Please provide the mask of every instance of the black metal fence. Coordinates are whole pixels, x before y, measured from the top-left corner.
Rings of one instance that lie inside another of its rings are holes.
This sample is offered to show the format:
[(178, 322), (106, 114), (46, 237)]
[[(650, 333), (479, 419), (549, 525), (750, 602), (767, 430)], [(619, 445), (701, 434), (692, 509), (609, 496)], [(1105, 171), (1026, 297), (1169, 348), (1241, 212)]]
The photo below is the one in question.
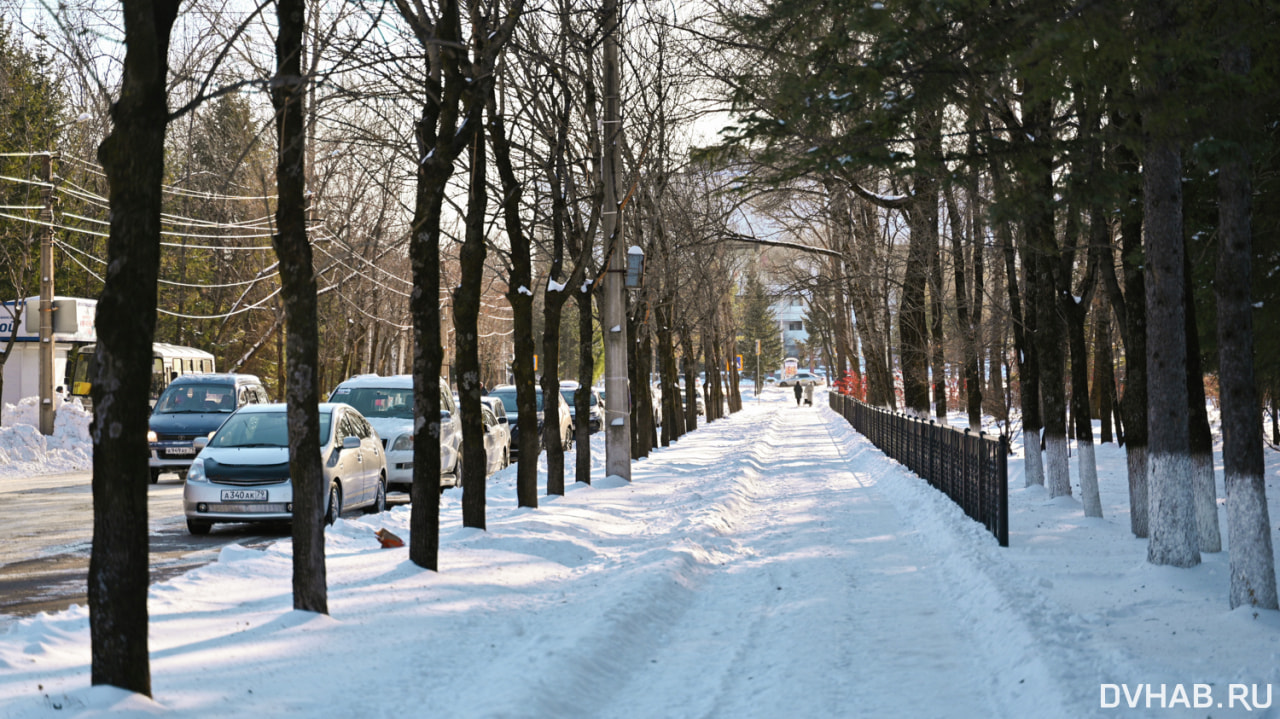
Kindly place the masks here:
[(974, 434), (968, 429), (962, 431), (875, 407), (833, 391), (829, 395), (830, 406), (887, 455), (900, 462), (956, 502), (964, 512), (991, 531), (1001, 546), (1008, 547), (1007, 438), (990, 439), (983, 433)]

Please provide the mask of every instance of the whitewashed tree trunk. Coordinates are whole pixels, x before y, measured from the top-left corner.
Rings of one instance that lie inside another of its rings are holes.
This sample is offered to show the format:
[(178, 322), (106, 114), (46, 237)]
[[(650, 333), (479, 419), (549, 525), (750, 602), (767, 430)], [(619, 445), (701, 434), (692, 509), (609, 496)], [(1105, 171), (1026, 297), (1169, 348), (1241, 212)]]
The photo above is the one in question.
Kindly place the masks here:
[(1216, 487), (1212, 455), (1194, 453), (1191, 457), (1191, 461), (1194, 490), (1195, 513), (1199, 536), (1200, 552), (1216, 553), (1222, 551), (1221, 536), (1218, 518)]
[[(1199, 536), (1195, 522), (1189, 434), (1186, 349), (1183, 284), (1182, 168), (1179, 143), (1167, 137), (1155, 136), (1148, 138), (1143, 163), (1144, 193), (1144, 232), (1147, 320), (1148, 400), (1148, 478), (1150, 533), (1147, 559), (1151, 564), (1190, 567), (1200, 563)], [(1170, 96), (1164, 84), (1158, 81), (1152, 96), (1160, 103)], [(1147, 21), (1159, 24), (1170, 10), (1160, 6)]]
[(1080, 482), (1084, 513), (1086, 517), (1103, 517), (1098, 481), (1095, 451), (1095, 445), (1090, 441), (1080, 441), (1078, 445), (1078, 473)]
[(1025, 486), (1029, 487), (1035, 485), (1044, 486), (1045, 482), (1039, 438), (1038, 434), (1029, 435), (1024, 432), (1024, 452)]
[[(1252, 276), (1251, 178), (1249, 146), (1236, 133), (1251, 131), (1255, 111), (1249, 98), (1241, 93), (1222, 114), (1229, 119), (1224, 137), (1236, 146), (1219, 171), (1219, 234), (1216, 288), (1224, 469), (1230, 561), (1230, 608), (1249, 606), (1272, 610), (1280, 608), (1265, 482), (1262, 428), (1253, 360), (1254, 353), (1251, 284), (1240, 280)], [(1248, 46), (1234, 40), (1222, 57), (1223, 70), (1244, 77), (1251, 72), (1251, 58)], [(1230, 36), (1242, 36), (1248, 25), (1235, 5), (1228, 5), (1227, 27)]]
[(1070, 476), (1068, 450), (1068, 441), (1065, 435), (1055, 435), (1046, 436), (1045, 455), (1049, 493), (1051, 497), (1068, 496), (1072, 495)]

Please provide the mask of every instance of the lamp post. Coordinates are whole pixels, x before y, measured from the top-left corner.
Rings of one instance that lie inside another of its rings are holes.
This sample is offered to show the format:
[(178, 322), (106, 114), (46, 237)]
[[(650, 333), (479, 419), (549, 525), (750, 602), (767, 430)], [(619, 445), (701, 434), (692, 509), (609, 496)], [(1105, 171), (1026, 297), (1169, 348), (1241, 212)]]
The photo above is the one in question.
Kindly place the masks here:
[(605, 423), (606, 475), (631, 479), (630, 415), (630, 399), (627, 374), (628, 352), (625, 328), (625, 260), (620, 249), (622, 234), (621, 204), (617, 195), (621, 160), (621, 126), (619, 44), (620, 25), (617, 0), (604, 0), (602, 11), (605, 25), (603, 44), (603, 139), (602, 176), (604, 187), (602, 207), (602, 233), (607, 245), (607, 265), (602, 288), (602, 309), (606, 400)]

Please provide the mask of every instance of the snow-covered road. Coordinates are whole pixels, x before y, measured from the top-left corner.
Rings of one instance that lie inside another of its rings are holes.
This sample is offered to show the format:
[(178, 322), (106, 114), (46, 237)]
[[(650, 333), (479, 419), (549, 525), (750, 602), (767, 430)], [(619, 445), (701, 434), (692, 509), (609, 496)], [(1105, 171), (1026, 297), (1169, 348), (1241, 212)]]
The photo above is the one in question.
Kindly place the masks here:
[[(217, 562), (155, 586), (150, 595), (153, 701), (107, 688), (88, 688), (88, 620), (83, 608), (18, 620), (0, 638), (0, 716), (22, 719), (57, 716), (308, 717), (957, 717), (1206, 716), (1188, 707), (1104, 708), (1105, 683), (1213, 682), (1225, 702), (1228, 681), (1269, 688), (1277, 677), (1280, 625), (1273, 613), (1228, 612), (1217, 585), (1226, 556), (1209, 557), (1196, 571), (1145, 567), (1143, 544), (1127, 535), (1127, 518), (1115, 510), (1115, 484), (1104, 484), (1109, 520), (1083, 520), (1073, 499), (1052, 499), (1011, 476), (1011, 547), (1005, 549), (943, 497), (869, 445), (826, 407), (798, 408), (780, 391), (635, 463), (632, 483), (604, 477), (528, 509), (515, 508), (514, 467), (490, 478), (488, 531), (461, 528), (458, 490), (443, 495), (440, 573), (424, 572), (408, 561), (406, 549), (380, 549), (372, 533), (384, 527), (407, 538), (410, 508), (339, 522), (327, 534), (330, 617), (291, 611), (289, 541), (262, 551), (228, 546)], [(1122, 463), (1102, 452), (1105, 479)], [(1260, 716), (1223, 707), (1212, 716)], [(596, 478), (604, 464), (597, 437)]]

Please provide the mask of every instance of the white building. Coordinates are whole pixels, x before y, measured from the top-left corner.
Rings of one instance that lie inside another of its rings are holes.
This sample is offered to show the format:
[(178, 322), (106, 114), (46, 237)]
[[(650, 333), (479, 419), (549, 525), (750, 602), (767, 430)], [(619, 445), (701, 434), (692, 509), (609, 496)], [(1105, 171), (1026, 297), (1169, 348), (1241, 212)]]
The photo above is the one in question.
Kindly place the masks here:
[(805, 325), (804, 319), (808, 309), (806, 300), (799, 296), (785, 296), (780, 298), (770, 306), (770, 310), (776, 319), (783, 345), (783, 357), (799, 357), (799, 349), (796, 342), (807, 343), (809, 339), (809, 334)]
[[(0, 401), (15, 405), (21, 398), (39, 396), (39, 296), (16, 301), (24, 304), (12, 353), (5, 362), (3, 394)], [(72, 349), (96, 341), (95, 321), (97, 300), (79, 298), (55, 297), (53, 301), (54, 388), (64, 386), (68, 354)], [(6, 346), (13, 330), (15, 309), (15, 301), (0, 303), (0, 351)]]

